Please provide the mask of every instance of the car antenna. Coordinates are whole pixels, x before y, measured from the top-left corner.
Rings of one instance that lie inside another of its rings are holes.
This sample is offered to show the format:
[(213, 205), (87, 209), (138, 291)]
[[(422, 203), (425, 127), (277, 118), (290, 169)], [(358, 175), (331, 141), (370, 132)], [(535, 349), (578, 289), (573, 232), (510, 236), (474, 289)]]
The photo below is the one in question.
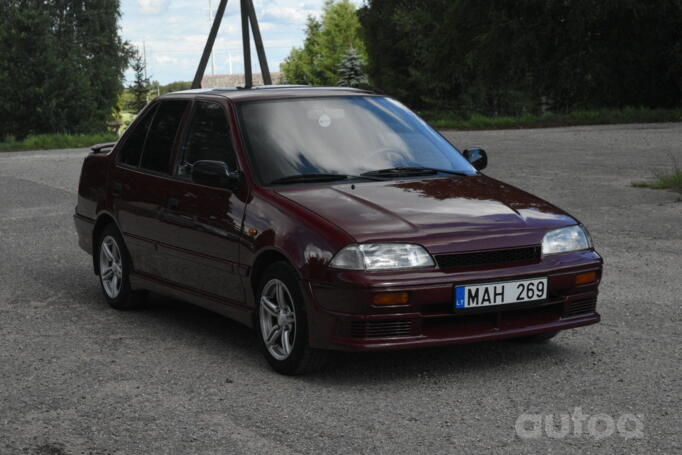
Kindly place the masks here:
[[(240, 0), (241, 5), (242, 35), (244, 58), (245, 89), (249, 89), (253, 87), (253, 80), (251, 64), (250, 29), (253, 29), (253, 35), (258, 56), (263, 81), (264, 85), (272, 85), (272, 80), (268, 65), (262, 38), (253, 2), (253, 0)], [(228, 0), (220, 0), (219, 6), (194, 78), (192, 85), (193, 90), (201, 88), (202, 81), (208, 61), (213, 49), (216, 37), (223, 19), (227, 5)]]

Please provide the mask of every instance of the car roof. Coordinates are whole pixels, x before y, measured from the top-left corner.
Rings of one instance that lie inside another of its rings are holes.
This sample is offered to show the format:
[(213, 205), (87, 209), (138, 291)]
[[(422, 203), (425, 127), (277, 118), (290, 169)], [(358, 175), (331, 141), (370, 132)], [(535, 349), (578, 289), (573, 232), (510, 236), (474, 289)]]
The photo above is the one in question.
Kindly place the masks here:
[(370, 91), (344, 87), (317, 87), (301, 85), (270, 85), (268, 86), (255, 86), (249, 89), (238, 87), (187, 90), (169, 93), (159, 98), (207, 96), (208, 95), (225, 97), (235, 102), (275, 99), (296, 98), (325, 97), (348, 96), (374, 96), (378, 94)]

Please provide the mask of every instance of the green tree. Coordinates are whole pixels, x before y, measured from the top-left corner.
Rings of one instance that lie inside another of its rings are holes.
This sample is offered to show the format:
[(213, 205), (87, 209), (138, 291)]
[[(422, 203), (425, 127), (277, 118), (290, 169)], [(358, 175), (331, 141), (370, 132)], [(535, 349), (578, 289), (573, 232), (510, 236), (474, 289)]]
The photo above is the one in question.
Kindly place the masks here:
[(373, 85), (417, 107), (479, 112), (486, 114), (516, 114), (539, 111), (542, 100), (548, 100), (555, 111), (589, 108), (636, 106), (655, 107), (673, 107), (682, 105), (682, 0), (659, 0), (655, 2), (586, 0), (521, 0), (514, 2), (499, 0), (367, 0), (359, 12), (369, 59), (368, 74)]
[[(396, 3), (385, 0), (373, 0), (358, 10), (358, 15), (362, 25), (361, 33), (366, 46), (368, 58), (366, 69), (373, 84), (394, 95), (408, 102), (411, 101), (405, 92), (400, 93), (404, 87), (408, 87), (407, 72), (407, 59), (400, 53), (405, 46), (401, 42), (396, 42), (400, 37), (398, 29), (393, 17), (396, 7)], [(385, 68), (392, 72), (396, 72), (390, 77), (380, 69)], [(394, 48), (389, 45), (388, 40), (394, 40)]]
[(293, 48), (290, 54), (281, 65), (281, 70), (283, 73), (285, 82), (291, 84), (315, 85), (322, 76), (316, 66), (316, 59), (319, 54), (319, 40), (321, 27), (321, 23), (313, 17), (309, 16), (306, 24), (304, 46), (301, 48)]
[(337, 72), (339, 65), (343, 59), (347, 50), (352, 47), (356, 49), (361, 58), (365, 59), (366, 55), (364, 42), (361, 36), (361, 25), (357, 16), (355, 6), (348, 0), (326, 0), (321, 20), (309, 17), (305, 32), (306, 36), (303, 48), (294, 48), (281, 67), (286, 83), (317, 85), (335, 85), (338, 80)]
[(133, 52), (131, 67), (135, 74), (133, 83), (129, 87), (132, 96), (127, 106), (126, 105), (127, 110), (137, 113), (143, 109), (148, 102), (148, 97), (150, 93), (150, 80), (146, 76), (146, 69), (144, 60), (138, 51)]
[(0, 111), (0, 138), (11, 135), (20, 138), (33, 133), (51, 133), (56, 132), (79, 133), (105, 129), (116, 105), (129, 55), (127, 45), (120, 39), (118, 26), (119, 0), (4, 0), (0, 5)]
[(363, 69), (363, 63), (361, 58), (355, 49), (351, 47), (347, 52), (338, 68), (338, 75), (340, 78), (338, 84), (339, 86), (354, 87), (359, 87), (366, 86), (368, 82), (367, 77)]
[(0, 139), (11, 136), (21, 139), (33, 131), (46, 131), (54, 128), (55, 119), (52, 113), (58, 100), (50, 94), (54, 80), (47, 70), (54, 71), (59, 68), (59, 62), (57, 58), (55, 37), (50, 33), (50, 18), (37, 8), (20, 11), (21, 2), (2, 2), (0, 8), (0, 82)]
[(177, 82), (172, 82), (168, 84), (160, 86), (160, 93), (161, 95), (173, 92), (191, 89), (192, 81), (175, 81)]

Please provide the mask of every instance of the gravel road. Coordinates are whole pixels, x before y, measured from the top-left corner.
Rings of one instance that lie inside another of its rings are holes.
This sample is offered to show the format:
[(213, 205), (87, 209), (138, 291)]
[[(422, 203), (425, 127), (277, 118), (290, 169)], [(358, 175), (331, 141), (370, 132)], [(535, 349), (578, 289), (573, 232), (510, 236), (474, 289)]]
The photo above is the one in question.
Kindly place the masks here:
[[(490, 155), (489, 174), (537, 194), (572, 213), (589, 227), (606, 265), (599, 305), (603, 323), (562, 333), (551, 344), (531, 345), (508, 341), (404, 352), (338, 355), (328, 371), (293, 379), (272, 373), (257, 350), (253, 334), (244, 327), (190, 305), (156, 296), (147, 308), (134, 312), (115, 312), (105, 304), (88, 256), (78, 248), (72, 218), (80, 166), (87, 150), (0, 153), (0, 454), (214, 454), (489, 453), (679, 453), (682, 449), (681, 313), (682, 293), (682, 204), (675, 193), (630, 187), (633, 180), (651, 179), (654, 173), (670, 167), (671, 153), (682, 163), (682, 123), (484, 132), (445, 132), (459, 147), (482, 146)], [(571, 424), (565, 437), (544, 429), (544, 422), (580, 413), (585, 417), (583, 424)], [(517, 435), (517, 421), (525, 423)]]

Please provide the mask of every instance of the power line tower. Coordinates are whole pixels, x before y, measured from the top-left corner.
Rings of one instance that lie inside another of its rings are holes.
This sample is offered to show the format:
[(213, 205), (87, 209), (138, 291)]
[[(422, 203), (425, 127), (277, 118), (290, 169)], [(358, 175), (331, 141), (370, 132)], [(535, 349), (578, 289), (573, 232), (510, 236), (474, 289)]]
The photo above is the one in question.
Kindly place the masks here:
[[(253, 80), (251, 64), (251, 48), (250, 44), (251, 28), (253, 31), (253, 35), (263, 80), (265, 85), (272, 85), (271, 77), (257, 18), (252, 0), (240, 0), (241, 6), (242, 34), (244, 58), (245, 88), (251, 88), (253, 85)], [(193, 82), (192, 88), (201, 88), (201, 84), (210, 55), (211, 56), (214, 44), (227, 7), (228, 0), (220, 0), (216, 15)]]

